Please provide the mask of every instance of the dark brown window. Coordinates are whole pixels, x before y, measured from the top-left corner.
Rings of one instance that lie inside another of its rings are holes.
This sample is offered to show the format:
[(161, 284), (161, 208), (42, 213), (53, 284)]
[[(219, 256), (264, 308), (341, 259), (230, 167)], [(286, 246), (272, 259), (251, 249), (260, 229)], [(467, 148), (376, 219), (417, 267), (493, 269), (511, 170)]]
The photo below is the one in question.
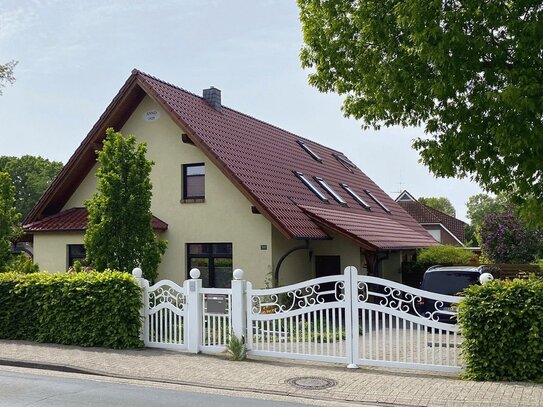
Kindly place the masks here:
[(192, 268), (197, 268), (200, 270), (203, 287), (212, 288), (230, 288), (231, 284), (233, 268), (232, 255), (232, 243), (199, 243), (197, 244), (187, 244), (188, 261), (187, 274), (187, 278), (190, 278), (188, 274)]
[(202, 162), (197, 164), (189, 164), (183, 165), (183, 199), (205, 199), (205, 166)]
[(78, 244), (69, 244), (71, 245), (67, 245), (68, 257), (68, 268), (73, 266), (74, 262), (78, 260), (81, 261), (85, 260), (86, 256), (86, 253), (84, 245)]

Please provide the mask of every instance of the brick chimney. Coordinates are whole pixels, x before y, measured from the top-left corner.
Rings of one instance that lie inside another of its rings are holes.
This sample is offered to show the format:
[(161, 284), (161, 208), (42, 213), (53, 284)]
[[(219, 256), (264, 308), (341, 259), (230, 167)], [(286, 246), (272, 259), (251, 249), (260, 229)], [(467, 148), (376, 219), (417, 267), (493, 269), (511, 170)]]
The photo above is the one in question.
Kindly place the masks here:
[(216, 110), (220, 110), (221, 108), (221, 90), (213, 87), (208, 88), (210, 89), (204, 89), (203, 92), (203, 97), (211, 107), (212, 107)]

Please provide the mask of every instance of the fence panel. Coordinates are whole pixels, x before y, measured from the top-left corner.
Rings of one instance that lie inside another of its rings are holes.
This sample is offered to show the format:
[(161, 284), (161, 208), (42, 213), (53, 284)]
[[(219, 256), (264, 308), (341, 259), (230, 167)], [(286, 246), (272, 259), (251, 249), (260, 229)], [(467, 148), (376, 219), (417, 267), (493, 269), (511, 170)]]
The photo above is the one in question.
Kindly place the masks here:
[(154, 347), (176, 349), (186, 349), (186, 336), (187, 328), (185, 319), (186, 311), (186, 297), (184, 288), (169, 280), (163, 280), (144, 290), (147, 297), (146, 301), (147, 305), (144, 311), (144, 342), (147, 347)]
[(454, 319), (457, 312), (454, 308), (462, 298), (454, 296), (448, 296), (417, 289), (391, 281), (369, 276), (357, 275), (353, 287), (353, 322), (355, 335), (354, 346), (355, 363), (365, 365), (411, 368), (425, 370), (456, 371), (460, 370), (460, 342), (459, 327)]
[(349, 363), (351, 343), (350, 322), (350, 290), (348, 284), (349, 276), (339, 275), (318, 278), (301, 283), (274, 289), (253, 289), (251, 284), (247, 282), (247, 344), (250, 354), (255, 355)]
[(232, 289), (201, 288), (202, 302), (202, 316), (201, 327), (202, 331), (201, 340), (202, 338), (201, 350), (211, 352), (215, 351), (218, 352), (223, 351), (228, 342), (231, 333), (232, 297)]

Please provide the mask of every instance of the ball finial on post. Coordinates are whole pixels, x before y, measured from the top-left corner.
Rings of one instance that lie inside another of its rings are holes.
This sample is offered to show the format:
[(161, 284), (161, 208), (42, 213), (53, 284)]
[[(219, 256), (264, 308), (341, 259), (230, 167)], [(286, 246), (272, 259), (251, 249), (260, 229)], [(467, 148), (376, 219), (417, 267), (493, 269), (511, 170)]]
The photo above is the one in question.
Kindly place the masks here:
[(480, 283), (483, 285), (490, 282), (495, 279), (494, 278), (493, 275), (489, 273), (482, 273), (479, 278)]
[(199, 269), (195, 268), (191, 269), (189, 274), (192, 279), (199, 279), (201, 274)]
[(237, 269), (233, 271), (233, 278), (236, 280), (242, 280), (244, 275), (244, 273), (242, 269)]
[(132, 269), (132, 273), (133, 277), (138, 278), (142, 278), (142, 272), (141, 268), (137, 268), (139, 267)]

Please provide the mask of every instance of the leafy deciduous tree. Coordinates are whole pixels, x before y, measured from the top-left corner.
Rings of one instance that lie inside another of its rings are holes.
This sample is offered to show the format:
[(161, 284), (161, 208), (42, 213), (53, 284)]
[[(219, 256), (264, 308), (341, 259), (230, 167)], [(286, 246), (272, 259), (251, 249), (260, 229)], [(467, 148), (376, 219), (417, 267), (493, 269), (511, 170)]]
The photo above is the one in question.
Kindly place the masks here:
[(334, 92), (345, 96), (343, 108), (346, 115), (363, 120), (364, 126), (378, 128), (382, 125), (424, 126), (428, 137), (416, 140), (413, 145), (420, 153), (422, 162), (438, 177), (471, 177), (487, 190), (496, 193), (507, 191), (520, 203), (531, 201), (532, 212), (543, 223), (543, 102), (543, 52), (541, 47), (543, 8), (540, 1), (461, 1), (395, 0), (298, 0), (305, 45), (300, 52), (303, 68), (310, 68), (309, 83), (324, 92)]
[(512, 207), (511, 203), (507, 199), (503, 194), (500, 194), (495, 197), (492, 197), (486, 194), (477, 194), (470, 197), (466, 203), (467, 211), (467, 216), (472, 226), (476, 229), (482, 224), (486, 216), (490, 215), (490, 214), (503, 212)]
[(135, 267), (141, 267), (146, 278), (153, 281), (157, 275), (157, 268), (166, 249), (166, 241), (158, 239), (152, 230), (152, 215), (150, 210), (152, 193), (150, 177), (152, 162), (146, 159), (146, 147), (144, 143), (137, 143), (133, 136), (125, 137), (109, 128), (102, 150), (98, 152), (99, 168), (97, 172), (98, 190), (85, 204), (88, 210), (88, 224), (84, 239), (88, 259), (94, 268), (100, 271), (110, 269), (129, 272)]
[(0, 170), (8, 173), (12, 178), (15, 188), (15, 194), (16, 198), (15, 205), (17, 211), (21, 213), (23, 218), (28, 214), (63, 166), (62, 162), (53, 161), (37, 156), (25, 155), (21, 157), (5, 156), (0, 156)]
[(4, 271), (5, 267), (11, 261), (11, 248), (12, 242), (17, 236), (20, 230), (15, 226), (20, 218), (20, 214), (14, 209), (15, 195), (15, 189), (9, 175), (4, 172), (0, 172), (0, 271)]
[(6, 83), (12, 84), (15, 80), (14, 74), (13, 73), (14, 69), (18, 62), (13, 60), (4, 64), (0, 64), (0, 95), (2, 95), (2, 88), (4, 88)]
[(448, 198), (444, 197), (421, 197), (417, 200), (423, 204), (440, 211), (453, 217), (457, 215), (454, 207)]

